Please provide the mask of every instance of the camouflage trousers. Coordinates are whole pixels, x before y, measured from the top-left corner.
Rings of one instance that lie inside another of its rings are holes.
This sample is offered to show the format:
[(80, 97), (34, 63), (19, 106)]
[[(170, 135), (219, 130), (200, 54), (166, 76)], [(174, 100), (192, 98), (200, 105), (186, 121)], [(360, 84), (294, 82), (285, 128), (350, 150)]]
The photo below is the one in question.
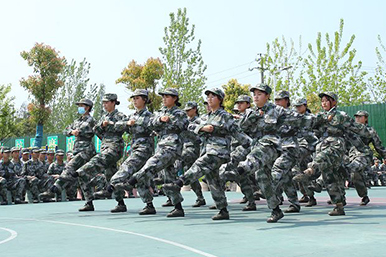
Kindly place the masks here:
[(32, 177), (27, 177), (26, 180), (26, 189), (30, 191), (33, 199), (38, 199), (39, 194), (43, 192), (47, 191), (53, 186), (54, 182), (54, 181), (53, 177), (48, 175), (49, 174), (44, 174), (42, 178)]
[(23, 192), (26, 185), (26, 182), (24, 178), (19, 178), (15, 177), (8, 179), (7, 179), (0, 177), (0, 195), (3, 199), (5, 202), (7, 199), (7, 190), (11, 191), (12, 194), (13, 192), (14, 197), (17, 198), (21, 199), (22, 197)]
[(102, 148), (102, 151), (93, 157), (85, 164), (76, 171), (79, 175), (79, 180), (80, 186), (83, 192), (86, 201), (90, 201), (94, 200), (93, 192), (94, 192), (95, 181), (91, 180), (99, 173), (103, 173), (106, 177), (108, 182), (117, 170), (117, 163), (122, 156), (122, 148), (114, 147), (110, 147), (108, 148)]
[[(114, 193), (116, 201), (124, 200), (123, 199), (125, 195), (125, 190), (131, 190), (132, 186), (127, 183), (128, 179), (130, 179), (134, 173), (138, 171), (144, 166), (146, 162), (151, 156), (152, 151), (148, 148), (141, 149), (135, 150), (131, 152), (129, 157), (123, 162), (118, 171), (111, 179), (110, 182), (114, 189)], [(141, 186), (142, 190), (140, 195), (143, 201), (146, 202), (150, 198), (151, 194), (149, 190), (149, 185), (145, 183), (145, 185)], [(144, 195), (145, 199), (142, 198)]]
[[(174, 165), (175, 162), (180, 156), (174, 147), (164, 146), (157, 148), (155, 154), (147, 160), (144, 166), (137, 172), (133, 175), (137, 181), (137, 191), (141, 198), (144, 203), (149, 203), (153, 201), (153, 195), (150, 193), (149, 188), (151, 181), (157, 173), (160, 173), (164, 183), (170, 183), (174, 181), (177, 177), (177, 170)], [(170, 198), (173, 204), (175, 204), (183, 201), (181, 194), (177, 195), (172, 195), (165, 190), (164, 189), (165, 194)]]
[[(304, 172), (308, 167), (308, 163), (312, 163), (312, 156), (311, 158), (312, 153), (308, 148), (300, 146), (299, 151), (299, 157), (298, 164), (294, 167), (292, 171), (294, 175), (301, 174), (305, 173)], [(314, 191), (308, 189), (309, 184), (308, 180), (307, 182), (300, 182), (299, 185), (298, 184), (301, 193), (306, 196), (314, 196)]]
[(350, 162), (347, 167), (347, 168), (350, 173), (351, 180), (354, 185), (357, 192), (358, 196), (362, 198), (368, 195), (368, 191), (367, 189), (365, 175), (365, 171), (367, 167), (371, 165), (371, 159), (367, 157), (363, 156), (356, 156), (351, 158), (350, 157)]
[(271, 169), (274, 162), (278, 157), (280, 152), (277, 150), (277, 146), (273, 144), (262, 144), (258, 142), (255, 146), (253, 146), (251, 151), (248, 155), (245, 161), (240, 162), (239, 167), (243, 168), (246, 172), (250, 174), (255, 173), (258, 185), (261, 191), (266, 198), (268, 207), (272, 209), (276, 208), (280, 203), (277, 190), (273, 179)]
[[(182, 166), (184, 171), (187, 171), (199, 157), (200, 153), (200, 149), (192, 148), (194, 147), (184, 148), (182, 154)], [(204, 200), (204, 197), (202, 192), (202, 188), (199, 182), (199, 180), (195, 180), (190, 184), (192, 191), (196, 194), (197, 198), (197, 200)]]
[(76, 171), (90, 160), (95, 154), (94, 152), (79, 152), (66, 164), (65, 168), (60, 176), (55, 182), (55, 186), (61, 191), (65, 188), (67, 194), (70, 198), (75, 194), (76, 196), (77, 187), (78, 189), (79, 184), (78, 180), (72, 176)]
[(288, 201), (294, 205), (300, 205), (299, 202), (296, 188), (292, 180), (293, 176), (292, 169), (296, 164), (299, 159), (299, 152), (298, 148), (289, 147), (285, 149), (282, 153), (275, 161), (272, 168), (272, 172), (273, 182), (275, 187), (278, 191), (278, 195), (281, 197), (283, 190), (287, 196)]
[[(189, 170), (181, 177), (185, 185), (189, 185), (193, 181), (197, 180), (204, 175), (206, 179), (213, 199), (217, 208), (218, 209), (222, 209), (227, 207), (227, 202), (224, 189), (220, 180), (219, 173), (219, 169), (221, 165), (225, 163), (228, 160), (217, 156), (213, 155), (204, 154), (195, 161)], [(165, 190), (176, 199), (181, 199), (181, 201), (176, 202), (173, 204), (182, 202), (183, 199), (179, 190), (177, 191), (172, 189), (170, 190)]]
[(331, 199), (332, 203), (343, 203), (345, 196), (345, 192), (343, 179), (342, 175), (340, 171), (340, 167), (345, 153), (345, 143), (343, 138), (335, 137), (328, 137), (316, 146), (316, 150), (315, 157), (311, 165), (311, 166), (315, 172), (314, 177), (319, 177), (320, 173), (321, 173), (328, 193)]

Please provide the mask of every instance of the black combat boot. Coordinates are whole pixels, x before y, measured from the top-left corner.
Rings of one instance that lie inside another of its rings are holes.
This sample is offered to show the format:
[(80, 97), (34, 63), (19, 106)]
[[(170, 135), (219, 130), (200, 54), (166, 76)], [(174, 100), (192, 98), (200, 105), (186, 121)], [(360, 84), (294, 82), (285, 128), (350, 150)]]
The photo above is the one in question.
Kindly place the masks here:
[(206, 205), (206, 203), (205, 199), (197, 199), (194, 205), (191, 206), (194, 207), (198, 207)]
[(256, 205), (254, 202), (252, 203), (250, 203), (243, 208), (242, 211), (255, 211), (257, 210)]
[(142, 211), (139, 212), (139, 215), (152, 215), (156, 214), (156, 210), (155, 207), (154, 207), (152, 202), (148, 203), (147, 204), (142, 210)]
[(212, 217), (212, 220), (229, 220), (229, 213), (226, 208), (224, 208), (220, 210), (220, 212)]
[(280, 208), (279, 207), (278, 205), (276, 208), (272, 210), (271, 215), (267, 220), (267, 223), (275, 223), (279, 220), (284, 217), (284, 215)]
[(119, 201), (117, 206), (114, 207), (116, 208), (111, 209), (111, 211), (112, 213), (127, 212), (127, 208), (126, 205), (125, 205), (123, 200), (121, 200)]
[(309, 207), (316, 206), (317, 204), (317, 202), (314, 196), (310, 196), (309, 198), (309, 202), (304, 206)]
[(89, 211), (94, 211), (94, 206), (92, 201), (88, 201), (90, 202), (86, 202), (86, 203), (83, 207), (79, 209), (80, 212)]
[(287, 209), (283, 212), (288, 213), (299, 213), (301, 208), (300, 205), (291, 204), (288, 209)]
[(343, 203), (337, 203), (335, 208), (330, 212), (328, 214), (331, 216), (336, 216), (345, 215), (344, 206), (343, 208)]
[(361, 201), (360, 205), (363, 206), (367, 205), (370, 201), (369, 197), (368, 196), (364, 196)]

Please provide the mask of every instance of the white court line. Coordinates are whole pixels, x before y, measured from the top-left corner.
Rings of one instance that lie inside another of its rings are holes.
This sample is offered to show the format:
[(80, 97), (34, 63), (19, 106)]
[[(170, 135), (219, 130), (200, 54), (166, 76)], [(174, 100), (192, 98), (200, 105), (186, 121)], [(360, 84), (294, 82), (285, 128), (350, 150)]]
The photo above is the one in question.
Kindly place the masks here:
[(4, 230), (10, 233), (11, 234), (10, 237), (9, 237), (6, 239), (2, 241), (0, 241), (0, 244), (2, 244), (12, 240), (17, 237), (17, 232), (9, 229), (0, 227), (0, 230)]
[[(110, 228), (90, 225), (81, 224), (65, 222), (56, 221), (48, 220), (30, 219), (16, 218), (8, 218), (2, 217), (3, 219), (22, 220), (31, 221), (35, 221), (49, 223), (66, 225), (82, 227), (97, 229), (108, 231), (109, 231), (137, 236), (142, 237), (160, 242), (175, 246), (183, 249), (203, 256), (210, 257), (218, 257), (216, 256), (199, 250), (179, 243), (156, 237), (138, 233), (129, 231)], [(4, 240), (4, 241), (8, 241), (14, 239), (12, 238), (10, 239)], [(6, 230), (9, 231), (11, 234), (11, 230)], [(17, 235), (17, 233), (13, 231), (16, 235)]]

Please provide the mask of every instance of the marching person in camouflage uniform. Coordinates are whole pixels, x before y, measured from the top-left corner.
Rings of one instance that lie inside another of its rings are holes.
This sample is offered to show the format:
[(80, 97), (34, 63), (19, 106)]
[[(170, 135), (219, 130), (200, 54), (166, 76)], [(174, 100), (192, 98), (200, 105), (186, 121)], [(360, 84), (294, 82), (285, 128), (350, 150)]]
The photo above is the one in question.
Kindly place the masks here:
[[(302, 98), (295, 102), (294, 106), (295, 106), (297, 111), (301, 116), (302, 119), (300, 128), (297, 134), (299, 145), (299, 156), (298, 165), (293, 169), (297, 169), (297, 172), (301, 172), (307, 169), (308, 163), (312, 162), (312, 154), (315, 150), (318, 139), (314, 134), (312, 128), (315, 117), (308, 108), (306, 99)], [(303, 197), (299, 201), (300, 203), (304, 202), (308, 203), (304, 206), (311, 207), (317, 205), (317, 202), (314, 196), (314, 191), (308, 189), (308, 183), (299, 183), (300, 190), (303, 194)]]
[(281, 138), (282, 152), (280, 156), (275, 161), (272, 168), (272, 174), (280, 174), (280, 185), (278, 181), (274, 181), (277, 185), (279, 191), (284, 190), (290, 203), (291, 203), (288, 209), (283, 212), (288, 213), (296, 213), (300, 211), (300, 205), (297, 194), (297, 191), (292, 180), (293, 176), (292, 169), (296, 164), (300, 157), (300, 149), (297, 137), (297, 133), (300, 127), (302, 118), (300, 114), (290, 109), (290, 95), (288, 91), (279, 91), (275, 97), (275, 104), (284, 108), (285, 112), (285, 118), (283, 126), (279, 129)]
[[(369, 115), (367, 111), (359, 110), (355, 115), (355, 121), (366, 126), (371, 136), (370, 138), (362, 137), (361, 138), (366, 147), (365, 146), (366, 155), (359, 159), (352, 160), (350, 164), (354, 163), (348, 167), (351, 172), (352, 181), (356, 189), (358, 194), (362, 199), (360, 205), (367, 205), (370, 200), (369, 199), (367, 193), (367, 189), (365, 177), (365, 171), (367, 167), (371, 165), (373, 157), (373, 153), (370, 147), (371, 142), (373, 146), (376, 151), (382, 158), (386, 158), (386, 150), (383, 146), (379, 136), (373, 128), (368, 125), (368, 119)], [(363, 159), (366, 158), (366, 161)]]
[(0, 161), (0, 195), (3, 200), (0, 205), (7, 205), (7, 190), (15, 193), (14, 201), (16, 205), (22, 203), (21, 197), (24, 190), (25, 184), (26, 183), (24, 179), (19, 177), (16, 175), (13, 163), (10, 160), (10, 149), (4, 146), (2, 150), (3, 157)]
[(230, 149), (231, 137), (233, 136), (246, 147), (249, 147), (251, 140), (247, 135), (243, 134), (235, 122), (231, 114), (227, 113), (223, 108), (222, 103), (225, 96), (224, 92), (218, 88), (206, 90), (207, 100), (212, 111), (208, 115), (208, 119), (199, 125), (190, 125), (189, 129), (193, 131), (197, 134), (203, 136), (203, 146), (201, 150), (200, 156), (186, 173), (177, 180), (172, 183), (164, 185), (164, 190), (168, 193), (172, 195), (174, 199), (180, 200), (175, 203), (176, 209), (169, 213), (169, 217), (180, 217), (185, 215), (181, 205), (183, 199), (180, 192), (180, 188), (185, 184), (186, 185), (204, 175), (208, 183), (212, 197), (215, 202), (216, 206), (221, 212), (211, 218), (214, 220), (220, 220), (229, 219), (229, 213), (227, 209), (227, 202), (223, 186), (220, 180), (219, 173), (219, 169), (221, 165), (229, 161), (230, 157)]
[(324, 111), (317, 114), (313, 127), (319, 137), (319, 142), (316, 148), (315, 158), (308, 169), (304, 171), (304, 174), (295, 176), (294, 181), (306, 181), (313, 177), (315, 179), (322, 174), (324, 183), (326, 184), (327, 191), (331, 199), (332, 203), (336, 205), (334, 209), (328, 213), (330, 216), (345, 215), (344, 209), (345, 197), (345, 193), (340, 169), (346, 150), (346, 145), (344, 135), (349, 131), (364, 137), (369, 137), (370, 135), (366, 128), (360, 124), (355, 123), (347, 114), (341, 111), (337, 110), (337, 104), (338, 98), (336, 94), (331, 92), (319, 93), (321, 100), (321, 105)]
[(274, 161), (278, 158), (282, 151), (279, 130), (284, 120), (285, 110), (281, 107), (273, 104), (269, 102), (270, 95), (272, 91), (268, 85), (264, 84), (258, 84), (257, 86), (251, 87), (250, 91), (253, 92), (253, 97), (256, 107), (247, 111), (246, 115), (242, 120), (240, 124), (241, 129), (248, 129), (254, 132), (254, 143), (250, 152), (246, 158), (246, 160), (239, 163), (237, 170), (240, 175), (245, 173), (250, 174), (256, 173), (258, 184), (264, 196), (267, 200), (268, 207), (272, 210), (271, 215), (267, 220), (268, 223), (276, 222), (284, 216), (279, 206), (281, 202), (279, 198), (277, 181), (278, 182), (282, 174), (271, 171)]
[[(200, 148), (201, 140), (199, 136), (188, 130), (184, 131), (183, 140), (184, 142), (182, 154), (182, 160), (181, 164), (184, 171), (187, 171), (200, 156)], [(201, 119), (200, 121), (198, 110), (198, 106), (196, 102), (188, 101), (184, 109), (188, 117), (189, 123), (193, 126), (201, 123)], [(199, 207), (207, 204), (203, 195), (201, 186), (198, 180), (196, 180), (190, 185), (192, 189), (195, 193), (197, 197), (195, 204), (191, 207)]]
[(380, 166), (381, 173), (380, 176), (381, 185), (384, 186), (386, 185), (386, 159), (383, 159), (383, 163)]
[(73, 174), (74, 177), (79, 177), (79, 181), (86, 200), (84, 207), (79, 209), (79, 211), (94, 211), (93, 199), (94, 199), (92, 186), (90, 184), (91, 179), (97, 174), (103, 172), (108, 180), (109, 180), (116, 171), (117, 163), (122, 156), (123, 155), (124, 143), (122, 136), (124, 132), (118, 122), (125, 120), (127, 117), (116, 109), (116, 105), (120, 104), (116, 94), (109, 93), (104, 95), (103, 102), (103, 106), (106, 112), (94, 128), (95, 134), (102, 140), (101, 145), (101, 151), (93, 157)]
[(70, 125), (63, 133), (67, 136), (75, 136), (74, 146), (71, 159), (69, 159), (69, 152), (67, 152), (67, 162), (63, 171), (56, 181), (54, 186), (51, 191), (59, 195), (63, 189), (66, 189), (66, 193), (70, 200), (74, 200), (74, 196), (76, 199), (76, 193), (78, 185), (78, 180), (73, 176), (77, 170), (91, 159), (95, 154), (95, 147), (92, 141), (94, 134), (93, 129), (95, 125), (95, 122), (93, 118), (90, 114), (94, 103), (88, 99), (83, 99), (76, 103), (78, 107), (78, 112), (81, 116)]
[(39, 152), (41, 151), (37, 148), (33, 148), (35, 149), (32, 149), (32, 158), (25, 163), (23, 167), (22, 176), (24, 176), (26, 180), (26, 182), (27, 190), (31, 191), (33, 203), (39, 203), (39, 198), (38, 198), (40, 191), (40, 189), (44, 187), (45, 177), (44, 168), (43, 163), (38, 160)]
[[(188, 127), (188, 120), (185, 112), (176, 107), (181, 105), (179, 102), (179, 95), (177, 90), (173, 88), (168, 88), (163, 91), (158, 93), (163, 97), (163, 107), (154, 116), (151, 122), (151, 127), (158, 135), (158, 141), (155, 154), (150, 158), (142, 168), (129, 179), (129, 184), (133, 185), (138, 184), (138, 192), (142, 199), (146, 199), (145, 202), (148, 203), (152, 201), (152, 195), (145, 196), (141, 191), (141, 185), (149, 185), (149, 181), (153, 178), (155, 174), (162, 171), (162, 177), (165, 183), (169, 183), (176, 179), (177, 175), (177, 170), (174, 165), (175, 161), (181, 158), (183, 145), (182, 132)], [(181, 201), (182, 196), (179, 195), (180, 198), (173, 196), (164, 189), (165, 194), (170, 198), (175, 207), (173, 211), (166, 216), (169, 217), (175, 217), (175, 210), (182, 210)], [(181, 216), (183, 216), (183, 210)]]
[[(241, 210), (246, 211), (252, 211), (256, 210), (255, 198), (253, 194), (253, 182), (254, 180), (250, 178), (252, 175), (244, 174), (240, 176), (236, 171), (237, 166), (240, 161), (244, 161), (251, 149), (243, 147), (242, 142), (238, 142), (235, 138), (232, 137), (231, 146), (231, 161), (225, 164), (220, 167), (220, 179), (224, 185), (227, 181), (234, 181), (239, 184), (244, 197), (241, 203), (249, 203)], [(247, 95), (240, 95), (236, 101), (237, 106), (239, 111), (237, 115), (233, 115), (238, 125), (242, 119), (245, 115), (247, 109), (250, 108), (251, 101), (251, 97)], [(243, 132), (252, 137), (253, 137), (253, 133), (244, 130)]]
[[(114, 191), (115, 199), (119, 204), (110, 212), (126, 212), (127, 209), (123, 199), (125, 194), (125, 189), (130, 190), (130, 186), (128, 183), (129, 178), (143, 167), (148, 159), (152, 156), (154, 149), (154, 137), (151, 135), (152, 133), (151, 125), (152, 113), (147, 109), (146, 104), (150, 102), (148, 96), (148, 91), (144, 89), (136, 89), (130, 98), (132, 99), (136, 112), (132, 114), (126, 119), (117, 123), (116, 126), (121, 126), (123, 130), (129, 133), (132, 139), (128, 158), (123, 162), (118, 171), (110, 180), (111, 185), (108, 190), (113, 193)], [(146, 206), (139, 214), (142, 215), (155, 214), (156, 212), (152, 202), (152, 198), (148, 183), (138, 185), (138, 190), (141, 197)]]
[[(51, 163), (48, 169), (47, 174), (52, 177), (55, 181), (59, 178), (63, 171), (65, 167), (64, 158), (64, 151), (60, 149), (56, 151), (56, 161)], [(47, 191), (40, 194), (40, 199), (46, 198), (50, 199), (56, 196), (52, 193), (53, 192)], [(61, 194), (57, 194), (57, 201), (60, 202), (61, 200)], [(48, 155), (50, 155), (52, 150), (48, 150)]]

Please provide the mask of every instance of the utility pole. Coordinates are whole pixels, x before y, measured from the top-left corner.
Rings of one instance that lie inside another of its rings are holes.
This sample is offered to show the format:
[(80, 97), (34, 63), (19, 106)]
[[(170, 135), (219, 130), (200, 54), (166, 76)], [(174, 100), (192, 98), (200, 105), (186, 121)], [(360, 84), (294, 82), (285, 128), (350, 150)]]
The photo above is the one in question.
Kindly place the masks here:
[(259, 53), (257, 54), (258, 58), (254, 59), (257, 61), (255, 62), (260, 62), (260, 66), (255, 67), (251, 68), (249, 68), (249, 71), (252, 71), (256, 69), (260, 70), (261, 78), (261, 83), (264, 83), (264, 72), (268, 69), (264, 67), (264, 63), (263, 54), (261, 53)]

